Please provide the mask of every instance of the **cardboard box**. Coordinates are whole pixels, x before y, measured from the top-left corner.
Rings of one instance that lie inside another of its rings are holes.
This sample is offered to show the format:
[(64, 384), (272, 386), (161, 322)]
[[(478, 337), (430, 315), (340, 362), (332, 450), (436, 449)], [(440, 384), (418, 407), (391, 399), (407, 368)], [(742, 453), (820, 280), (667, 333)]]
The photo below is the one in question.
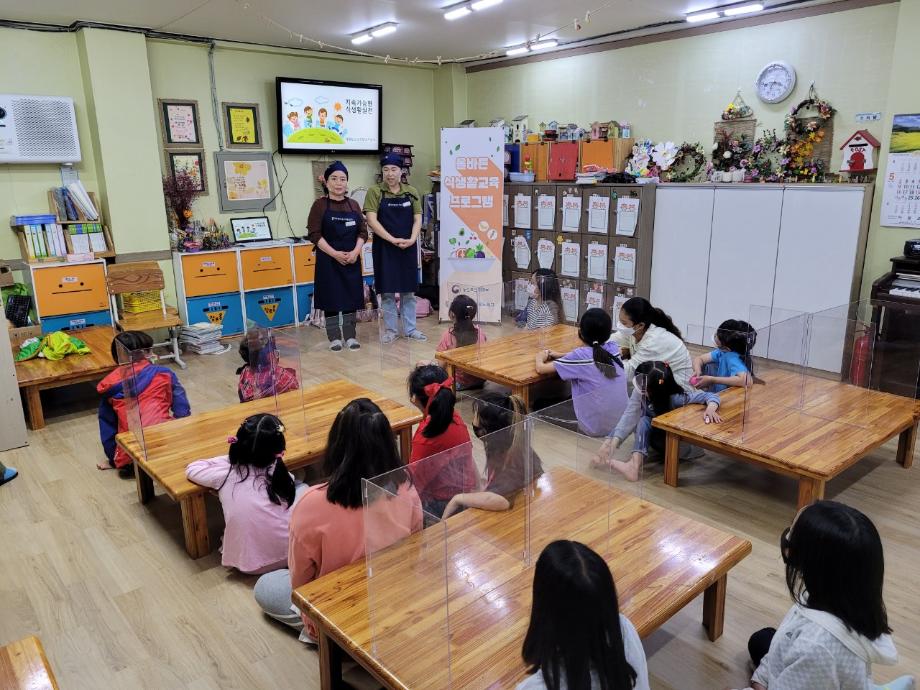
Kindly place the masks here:
[[(534, 233), (533, 249), (534, 255), (534, 260), (532, 264), (535, 271), (538, 268), (546, 268), (558, 272), (558, 263), (557, 259), (558, 249), (556, 241), (557, 233), (538, 231)], [(540, 251), (543, 246), (544, 252)]]
[[(531, 226), (534, 230), (551, 232), (559, 229), (561, 216), (560, 209), (557, 202), (557, 185), (549, 184), (538, 184), (533, 187), (532, 216), (532, 222)], [(540, 207), (541, 197), (552, 207), (551, 222), (547, 227), (540, 225), (539, 220), (540, 215), (539, 211)], [(549, 197), (553, 200), (550, 202), (544, 197)]]
[[(584, 191), (581, 187), (574, 185), (556, 186), (557, 193), (556, 205), (559, 221), (558, 227), (561, 232), (568, 234), (582, 233), (585, 228), (585, 210), (582, 201)], [(573, 230), (566, 227), (564, 223), (566, 218), (565, 209), (567, 197), (577, 198), (580, 208), (578, 212), (578, 225), (577, 230)]]
[(9, 327), (9, 331), (10, 341), (14, 351), (18, 351), (19, 347), (27, 340), (34, 337), (42, 338), (42, 329), (40, 325), (33, 325), (22, 327)]
[(575, 279), (560, 277), (559, 279), (563, 305), (565, 312), (565, 322), (572, 324), (576, 324), (582, 311), (581, 288), (581, 281)]
[(510, 228), (508, 232), (510, 237), (510, 251), (511, 255), (509, 265), (512, 271), (518, 271), (525, 272), (529, 275), (535, 268), (535, 245), (534, 232), (528, 229), (524, 230), (516, 228)]
[[(582, 247), (582, 271), (581, 275), (584, 280), (607, 282), (612, 282), (613, 270), (613, 255), (610, 249), (610, 241), (608, 237), (601, 235), (581, 235)], [(596, 267), (597, 261), (603, 261), (604, 275), (590, 274), (590, 268)]]
[(561, 277), (565, 276), (569, 278), (580, 279), (583, 273), (582, 245), (580, 236), (574, 236), (561, 234), (557, 236), (557, 253), (556, 258), (557, 264), (557, 274)]

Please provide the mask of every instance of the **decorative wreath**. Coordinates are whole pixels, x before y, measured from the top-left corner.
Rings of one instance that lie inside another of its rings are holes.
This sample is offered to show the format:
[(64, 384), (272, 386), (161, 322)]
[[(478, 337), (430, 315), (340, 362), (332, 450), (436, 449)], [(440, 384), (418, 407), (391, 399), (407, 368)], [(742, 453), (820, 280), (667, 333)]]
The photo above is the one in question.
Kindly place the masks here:
[(776, 130), (765, 130), (762, 137), (756, 140), (753, 146), (748, 167), (753, 182), (777, 182), (782, 180), (784, 170), (788, 163), (788, 144), (777, 136)]
[(701, 171), (707, 163), (707, 158), (703, 146), (698, 142), (693, 144), (684, 142), (679, 148), (675, 159), (670, 168), (672, 171), (670, 178), (670, 182), (690, 182), (696, 180)]
[[(819, 130), (833, 117), (836, 111), (831, 104), (817, 97), (817, 94), (812, 86), (807, 98), (794, 107), (785, 119), (785, 127), (787, 139), (796, 139)], [(817, 111), (819, 120), (810, 119), (806, 122), (798, 117), (801, 112), (810, 110)]]

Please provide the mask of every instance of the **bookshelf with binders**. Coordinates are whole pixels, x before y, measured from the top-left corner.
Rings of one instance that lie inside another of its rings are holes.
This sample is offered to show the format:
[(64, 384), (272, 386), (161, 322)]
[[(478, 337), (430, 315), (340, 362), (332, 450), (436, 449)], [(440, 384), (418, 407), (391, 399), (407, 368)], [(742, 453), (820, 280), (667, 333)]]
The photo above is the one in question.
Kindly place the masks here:
[(94, 193), (85, 191), (80, 183), (75, 183), (64, 187), (51, 189), (48, 193), (49, 207), (56, 218), (55, 222), (63, 228), (65, 241), (67, 245), (68, 254), (93, 254), (95, 258), (109, 258), (115, 256), (115, 250), (109, 229), (106, 224), (96, 197)]

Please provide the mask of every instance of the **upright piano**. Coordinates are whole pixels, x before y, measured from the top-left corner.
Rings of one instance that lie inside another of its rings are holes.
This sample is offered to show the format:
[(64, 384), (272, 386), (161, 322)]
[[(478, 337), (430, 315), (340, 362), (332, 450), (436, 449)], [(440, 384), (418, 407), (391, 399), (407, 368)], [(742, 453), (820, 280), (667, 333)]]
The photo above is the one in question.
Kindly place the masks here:
[(905, 256), (892, 258), (892, 270), (874, 281), (871, 292), (872, 318), (876, 328), (874, 354), (871, 369), (871, 386), (875, 389), (909, 397), (920, 398), (920, 256)]

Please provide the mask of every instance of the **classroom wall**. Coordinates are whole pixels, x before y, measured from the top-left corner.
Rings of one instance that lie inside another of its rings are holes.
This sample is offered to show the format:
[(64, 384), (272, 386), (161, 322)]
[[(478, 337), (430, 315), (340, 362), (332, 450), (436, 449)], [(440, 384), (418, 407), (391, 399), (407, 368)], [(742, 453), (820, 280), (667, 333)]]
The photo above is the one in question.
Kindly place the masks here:
[[(841, 156), (839, 147), (856, 129), (867, 128), (887, 145), (892, 113), (920, 111), (920, 96), (910, 87), (920, 54), (920, 46), (907, 35), (920, 24), (916, 6), (919, 0), (904, 1), (757, 26), (479, 72), (468, 73), (469, 116), (482, 124), (492, 118), (528, 114), (531, 125), (550, 120), (584, 123), (613, 119), (630, 121), (636, 138), (710, 143), (713, 139), (713, 124), (739, 88), (758, 119), (758, 135), (766, 128), (782, 132), (783, 120), (789, 109), (806, 97), (813, 80), (820, 96), (836, 106), (832, 168), (838, 170)], [(864, 291), (887, 268), (889, 257), (899, 252), (897, 244), (918, 231), (879, 229), (877, 208), (881, 197), (877, 195), (864, 275)], [(780, 105), (764, 104), (757, 98), (753, 84), (762, 66), (775, 59), (786, 60), (797, 69), (797, 85), (792, 95)], [(857, 125), (856, 112), (882, 111), (882, 121)], [(897, 38), (898, 58), (893, 60)]]

